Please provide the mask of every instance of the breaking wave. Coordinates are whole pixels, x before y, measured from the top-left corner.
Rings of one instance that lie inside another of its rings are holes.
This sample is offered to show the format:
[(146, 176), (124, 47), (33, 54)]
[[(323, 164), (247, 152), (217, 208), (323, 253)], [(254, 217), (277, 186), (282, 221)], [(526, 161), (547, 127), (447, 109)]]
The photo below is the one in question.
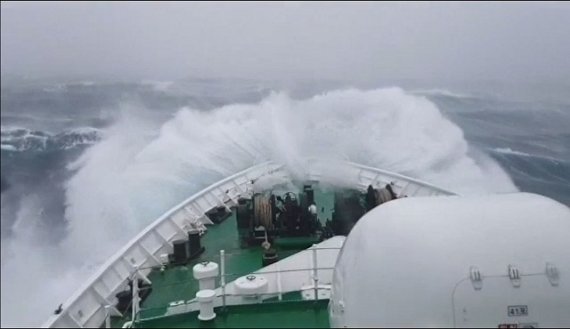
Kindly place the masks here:
[(79, 146), (90, 145), (98, 142), (101, 138), (101, 130), (89, 127), (77, 128), (55, 134), (51, 134), (46, 132), (17, 127), (3, 127), (1, 129), (1, 149), (5, 151), (19, 152), (32, 151), (42, 151), (65, 150)]
[(210, 111), (188, 108), (181, 109), (155, 132), (149, 128), (149, 124), (126, 115), (107, 131), (105, 139), (87, 150), (70, 168), (78, 172), (66, 183), (66, 198), (68, 205), (66, 211), (69, 233), (65, 242), (72, 250), (82, 255), (93, 253), (99, 255), (102, 248), (106, 248), (105, 257), (118, 246), (100, 243), (107, 240), (124, 242), (157, 216), (186, 196), (224, 177), (262, 161), (271, 160), (288, 165), (292, 172), (302, 172), (305, 157), (314, 157), (353, 161), (411, 175), (460, 193), (480, 193), (512, 191), (516, 189), (509, 177), (501, 168), (488, 158), (473, 158), (460, 128), (444, 117), (433, 103), (424, 98), (411, 95), (398, 88), (366, 91), (352, 90), (333, 91), (304, 100), (295, 100), (282, 93), (275, 93), (256, 104), (233, 104)]
[[(437, 107), (425, 97), (413, 95), (399, 88), (390, 88), (365, 91), (353, 89), (332, 91), (302, 100), (293, 99), (282, 93), (274, 93), (257, 104), (234, 104), (207, 111), (197, 108), (182, 108), (168, 121), (159, 127), (139, 116), (140, 111), (125, 111), (115, 124), (101, 132), (90, 130), (52, 136), (45, 133), (14, 129), (10, 132), (2, 130), (2, 144), (17, 150), (44, 148), (58, 136), (57, 147), (71, 147), (77, 143), (92, 143), (78, 159), (67, 167), (74, 175), (65, 183), (65, 217), (67, 233), (59, 244), (46, 246), (38, 243), (36, 236), (41, 234), (42, 226), (32, 220), (35, 199), (26, 200), (28, 210), (18, 212), (18, 227), (10, 243), (1, 243), (8, 251), (2, 255), (2, 313), (11, 316), (6, 322), (25, 319), (31, 325), (39, 325), (59, 303), (63, 302), (91, 271), (156, 217), (189, 195), (226, 176), (266, 160), (284, 163), (294, 172), (301, 171), (306, 156), (352, 161), (406, 174), (461, 193), (487, 193), (517, 190), (507, 174), (490, 158), (474, 157), (461, 129), (444, 117)], [(25, 304), (15, 301), (13, 296), (21, 295), (23, 288), (27, 293)], [(40, 258), (31, 269), (25, 259), (40, 254)], [(41, 280), (37, 280), (38, 273), (44, 273)]]
[(463, 93), (454, 92), (446, 89), (418, 89), (410, 91), (412, 94), (430, 96), (441, 96), (453, 98), (471, 98), (475, 96), (469, 94)]

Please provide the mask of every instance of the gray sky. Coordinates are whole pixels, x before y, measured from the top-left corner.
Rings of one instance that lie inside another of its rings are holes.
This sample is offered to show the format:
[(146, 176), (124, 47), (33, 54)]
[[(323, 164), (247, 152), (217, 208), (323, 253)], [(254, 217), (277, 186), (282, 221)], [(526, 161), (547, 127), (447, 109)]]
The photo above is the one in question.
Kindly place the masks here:
[(377, 79), (488, 79), (570, 81), (570, 4), (566, 3), (240, 3), (1, 3), (1, 65), (3, 74), (21, 74), (35, 76), (95, 75), (99, 76), (171, 79), (189, 76), (282, 79), (339, 79), (369, 81)]

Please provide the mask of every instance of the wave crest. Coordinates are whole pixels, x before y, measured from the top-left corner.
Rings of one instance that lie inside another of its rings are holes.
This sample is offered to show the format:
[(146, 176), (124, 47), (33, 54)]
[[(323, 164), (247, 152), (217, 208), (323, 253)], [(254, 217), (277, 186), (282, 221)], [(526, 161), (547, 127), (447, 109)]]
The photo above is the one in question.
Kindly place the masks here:
[[(303, 172), (304, 158), (312, 157), (348, 160), (407, 174), (461, 193), (484, 193), (516, 189), (508, 176), (492, 165), (482, 165), (469, 155), (469, 147), (460, 128), (444, 117), (437, 107), (425, 97), (415, 96), (397, 88), (364, 91), (353, 89), (332, 91), (302, 100), (295, 100), (282, 93), (274, 93), (257, 104), (232, 104), (209, 111), (192, 108), (181, 108), (174, 117), (157, 129), (155, 123), (140, 119), (141, 112), (138, 108), (135, 115), (128, 113), (105, 131), (100, 141), (89, 148), (69, 167), (75, 174), (65, 185), (67, 235), (58, 246), (39, 252), (36, 240), (16, 235), (14, 248), (20, 255), (6, 261), (3, 257), (2, 301), (10, 299), (25, 287), (28, 298), (14, 303), (2, 303), (2, 312), (35, 325), (85, 279), (93, 267), (106, 259), (144, 227), (167, 209), (193, 193), (223, 177), (265, 160), (272, 160), (285, 164), (293, 171)], [(2, 128), (2, 145), (20, 145), (14, 141), (39, 140), (39, 145), (56, 137), (48, 134), (23, 130), (12, 131)], [(94, 130), (59, 134), (61, 148), (95, 141), (100, 134)], [(35, 230), (27, 227), (15, 233), (23, 234)], [(29, 259), (33, 259), (34, 269), (30, 270)], [(42, 280), (37, 280), (37, 273), (42, 273)], [(36, 262), (33, 255), (46, 263)], [(21, 216), (35, 216), (27, 212)], [(31, 209), (32, 203), (22, 209)], [(30, 309), (36, 310), (30, 317)]]
[(352, 161), (410, 175), (459, 193), (482, 193), (516, 191), (515, 187), (507, 174), (490, 159), (485, 161), (471, 157), (469, 147), (461, 129), (445, 117), (434, 104), (425, 98), (412, 95), (399, 88), (390, 88), (365, 91), (354, 89), (332, 91), (303, 100), (292, 99), (283, 93), (274, 93), (257, 104), (232, 104), (210, 111), (188, 108), (183, 108), (154, 135), (148, 134), (148, 125), (137, 123), (129, 115), (107, 131), (106, 138), (86, 151), (72, 167), (78, 171), (67, 184), (66, 193), (69, 206), (66, 212), (69, 228), (68, 244), (83, 255), (97, 250), (102, 241), (120, 231), (124, 241), (181, 199), (217, 180), (262, 161), (270, 160), (286, 164), (293, 173), (305, 173), (304, 160), (308, 157), (313, 157)]
[(51, 134), (47, 132), (18, 127), (2, 127), (1, 132), (1, 149), (5, 151), (17, 152), (34, 151), (43, 151), (66, 150), (81, 146), (94, 144), (100, 140), (102, 136), (102, 132), (98, 129), (89, 127), (76, 128), (55, 134)]

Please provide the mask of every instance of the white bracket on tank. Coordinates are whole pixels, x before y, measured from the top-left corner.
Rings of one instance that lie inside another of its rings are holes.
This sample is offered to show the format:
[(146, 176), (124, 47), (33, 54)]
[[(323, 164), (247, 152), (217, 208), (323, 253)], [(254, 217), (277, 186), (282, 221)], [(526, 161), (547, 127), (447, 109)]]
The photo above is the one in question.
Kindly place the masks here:
[(519, 269), (515, 266), (513, 265), (509, 265), (508, 268), (509, 279), (510, 279), (513, 286), (513, 287), (517, 288), (520, 287), (521, 283), (521, 278)]
[(130, 263), (125, 256), (123, 259), (127, 265), (128, 264), (134, 271), (130, 273), (133, 275), (138, 275), (140, 279), (141, 279), (145, 282), (150, 285), (152, 284), (152, 282), (143, 272), (139, 270), (139, 266), (134, 264), (136, 263), (132, 257)]
[(549, 281), (552, 286), (558, 286), (559, 280), (559, 273), (557, 268), (554, 264), (550, 263), (546, 263), (546, 275)]
[(471, 266), (469, 271), (470, 273), (470, 279), (475, 290), (481, 290), (482, 288), (482, 277), (478, 267), (474, 266)]
[[(331, 285), (329, 284), (319, 284), (317, 288), (318, 292), (317, 296), (319, 300), (328, 299), (330, 299), (331, 291)], [(303, 285), (301, 288), (301, 295), (304, 301), (305, 300), (315, 300), (314, 285), (310, 284), (312, 285)]]

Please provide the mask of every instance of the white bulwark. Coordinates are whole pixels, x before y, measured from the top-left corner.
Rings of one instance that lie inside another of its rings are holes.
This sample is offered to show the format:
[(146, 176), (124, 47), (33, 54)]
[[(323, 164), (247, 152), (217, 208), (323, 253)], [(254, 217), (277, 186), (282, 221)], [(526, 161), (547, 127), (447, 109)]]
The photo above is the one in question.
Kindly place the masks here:
[(417, 327), (566, 327), (570, 325), (570, 208), (543, 196), (526, 193), (508, 194), (467, 197), (454, 196), (398, 199), (379, 206), (364, 216), (355, 226), (347, 238), (339, 255), (334, 271), (332, 293), (329, 308), (332, 327)]
[[(172, 241), (186, 237), (189, 229), (196, 227), (204, 229), (213, 223), (204, 212), (219, 206), (231, 207), (236, 204), (238, 198), (251, 196), (254, 188), (254, 182), (264, 178), (290, 179), (290, 173), (283, 165), (270, 162), (265, 162), (228, 177), (191, 196), (163, 214), (129, 242), (114, 255), (62, 305), (62, 311), (53, 315), (42, 325), (49, 328), (62, 327), (97, 327), (102, 325), (110, 314), (118, 314), (113, 305), (116, 301), (115, 294), (127, 288), (128, 281), (135, 275), (144, 279), (150, 271), (150, 266), (160, 266), (166, 261), (164, 255), (172, 251)], [(317, 159), (307, 159), (306, 167), (307, 171), (303, 173), (305, 179), (323, 182), (333, 182), (364, 191), (369, 184), (379, 188), (390, 183), (397, 194), (412, 197), (418, 197), (442, 195), (449, 195), (453, 193), (422, 181), (394, 173), (353, 163), (334, 163)], [(339, 251), (332, 251), (318, 251), (320, 259), (324, 253), (327, 258)], [(283, 284), (278, 290), (286, 292), (287, 285)]]

